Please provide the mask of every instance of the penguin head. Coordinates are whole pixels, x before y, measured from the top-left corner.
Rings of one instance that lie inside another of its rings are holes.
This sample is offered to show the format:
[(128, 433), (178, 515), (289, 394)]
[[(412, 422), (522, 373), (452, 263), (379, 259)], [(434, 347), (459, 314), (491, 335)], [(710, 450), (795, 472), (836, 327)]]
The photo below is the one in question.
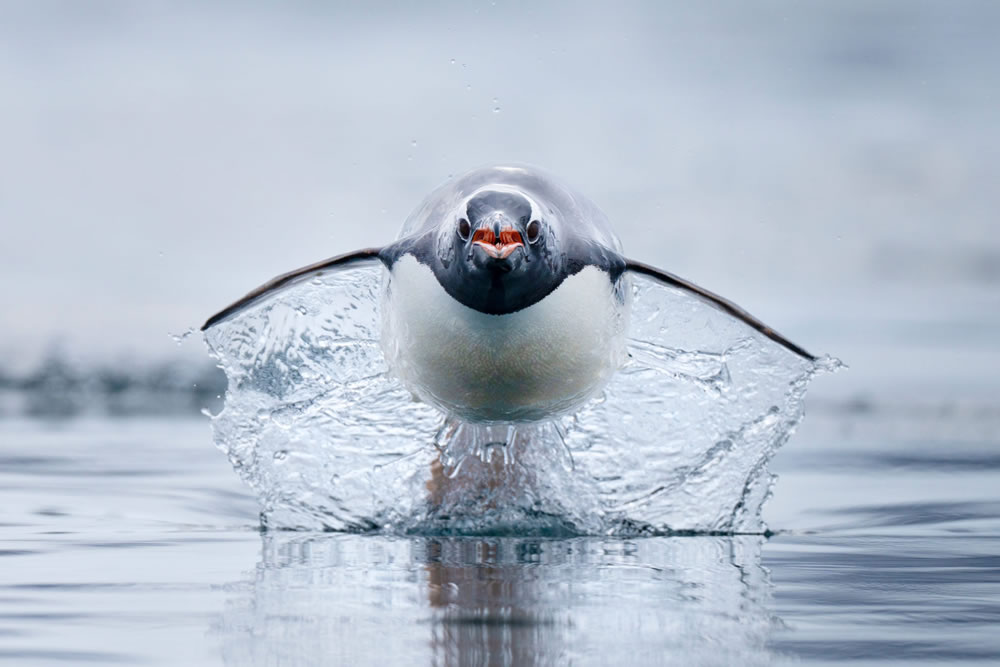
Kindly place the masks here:
[(443, 265), (445, 276), (439, 275), (439, 281), (452, 296), (465, 305), (481, 312), (499, 315), (521, 310), (539, 301), (556, 288), (564, 277), (553, 220), (543, 215), (541, 207), (522, 191), (497, 186), (484, 188), (474, 193), (459, 204), (451, 220), (442, 221), (446, 228), (441, 232), (452, 235), (451, 255)]

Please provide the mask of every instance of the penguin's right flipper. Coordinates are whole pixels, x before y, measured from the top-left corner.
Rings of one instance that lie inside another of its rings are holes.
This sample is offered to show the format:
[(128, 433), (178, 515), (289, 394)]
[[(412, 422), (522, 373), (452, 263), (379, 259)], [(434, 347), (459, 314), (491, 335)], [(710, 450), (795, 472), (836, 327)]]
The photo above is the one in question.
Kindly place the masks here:
[(699, 286), (674, 274), (638, 261), (628, 260), (626, 264), (626, 270), (630, 273), (642, 275), (652, 279), (669, 287), (680, 289), (711, 305), (715, 308), (737, 319), (768, 338), (796, 354), (809, 361), (816, 361), (817, 357), (810, 353), (752, 315), (735, 303), (717, 294)]

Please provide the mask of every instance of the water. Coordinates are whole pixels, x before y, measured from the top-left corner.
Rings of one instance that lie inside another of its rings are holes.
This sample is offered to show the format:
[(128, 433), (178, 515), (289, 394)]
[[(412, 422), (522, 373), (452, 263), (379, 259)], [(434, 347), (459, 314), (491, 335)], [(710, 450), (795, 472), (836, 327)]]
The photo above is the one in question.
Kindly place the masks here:
[[(259, 504), (212, 442), (212, 425), (206, 417), (116, 417), (98, 413), (5, 418), (0, 424), (0, 532), (4, 567), (0, 572), (0, 659), (13, 664), (617, 664), (623, 654), (634, 664), (983, 664), (1000, 661), (1000, 496), (997, 487), (1000, 410), (989, 396), (915, 400), (902, 388), (890, 399), (806, 400), (806, 417), (769, 467), (780, 476), (764, 515), (772, 535), (551, 536), (445, 536), (260, 530)], [(971, 335), (995, 329), (986, 310)], [(819, 386), (847, 373), (817, 378)], [(157, 385), (135, 384), (141, 394)]]
[(999, 414), (995, 409), (912, 414), (878, 406), (850, 409), (816, 406), (775, 462), (781, 477), (767, 515), (775, 535), (626, 538), (408, 537), (258, 530), (257, 503), (211, 443), (207, 419), (83, 418), (69, 423), (11, 419), (2, 422), (0, 593), (0, 658), (11, 664), (503, 664), (611, 664), (627, 653), (634, 664), (772, 664), (979, 663), (1000, 658), (1000, 502), (996, 490)]

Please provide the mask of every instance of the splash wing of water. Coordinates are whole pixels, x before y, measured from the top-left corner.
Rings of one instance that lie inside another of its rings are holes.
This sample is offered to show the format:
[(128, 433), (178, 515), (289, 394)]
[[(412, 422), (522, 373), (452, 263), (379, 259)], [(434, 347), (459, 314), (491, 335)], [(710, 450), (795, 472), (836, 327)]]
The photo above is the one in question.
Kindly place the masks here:
[(657, 531), (754, 532), (765, 530), (759, 515), (773, 483), (766, 463), (791, 434), (802, 415), (802, 403), (809, 379), (829, 362), (816, 363), (803, 359), (738, 321), (710, 307), (685, 292), (642, 276), (634, 276), (632, 316), (629, 330), (628, 359), (600, 397), (562, 422), (578, 473), (595, 481), (602, 511), (621, 524)]
[(264, 526), (287, 528), (491, 533), (565, 531), (591, 533), (687, 531), (761, 531), (760, 510), (771, 485), (765, 464), (800, 420), (806, 383), (819, 368), (683, 292), (635, 276), (628, 360), (603, 392), (575, 414), (533, 424), (467, 424), (449, 418), (415, 399), (389, 371), (381, 351), (379, 300), (383, 269), (376, 263), (329, 272), (292, 287), (206, 332), (206, 341), (229, 379), (224, 410), (212, 420), (217, 444), (261, 499)]
[(381, 264), (374, 263), (326, 273), (286, 290), (206, 332), (206, 341), (229, 379), (224, 410), (212, 420), (216, 443), (229, 457), (238, 473), (260, 496), (264, 525), (286, 528), (369, 529), (383, 525), (391, 515), (412, 513), (422, 497), (420, 473), (427, 469), (436, 452), (429, 445), (441, 419), (435, 410), (414, 400), (402, 385), (390, 377), (379, 345)]

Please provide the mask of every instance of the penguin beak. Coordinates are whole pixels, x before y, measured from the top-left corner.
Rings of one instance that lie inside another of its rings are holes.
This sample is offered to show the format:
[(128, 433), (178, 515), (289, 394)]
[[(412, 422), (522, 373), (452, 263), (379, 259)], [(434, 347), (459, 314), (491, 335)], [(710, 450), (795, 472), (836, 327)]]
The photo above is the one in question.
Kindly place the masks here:
[(488, 256), (497, 259), (506, 259), (518, 248), (524, 246), (521, 234), (513, 228), (506, 227), (499, 230), (499, 234), (495, 233), (493, 229), (487, 228), (480, 228), (475, 231), (472, 238), (472, 245), (480, 247)]

